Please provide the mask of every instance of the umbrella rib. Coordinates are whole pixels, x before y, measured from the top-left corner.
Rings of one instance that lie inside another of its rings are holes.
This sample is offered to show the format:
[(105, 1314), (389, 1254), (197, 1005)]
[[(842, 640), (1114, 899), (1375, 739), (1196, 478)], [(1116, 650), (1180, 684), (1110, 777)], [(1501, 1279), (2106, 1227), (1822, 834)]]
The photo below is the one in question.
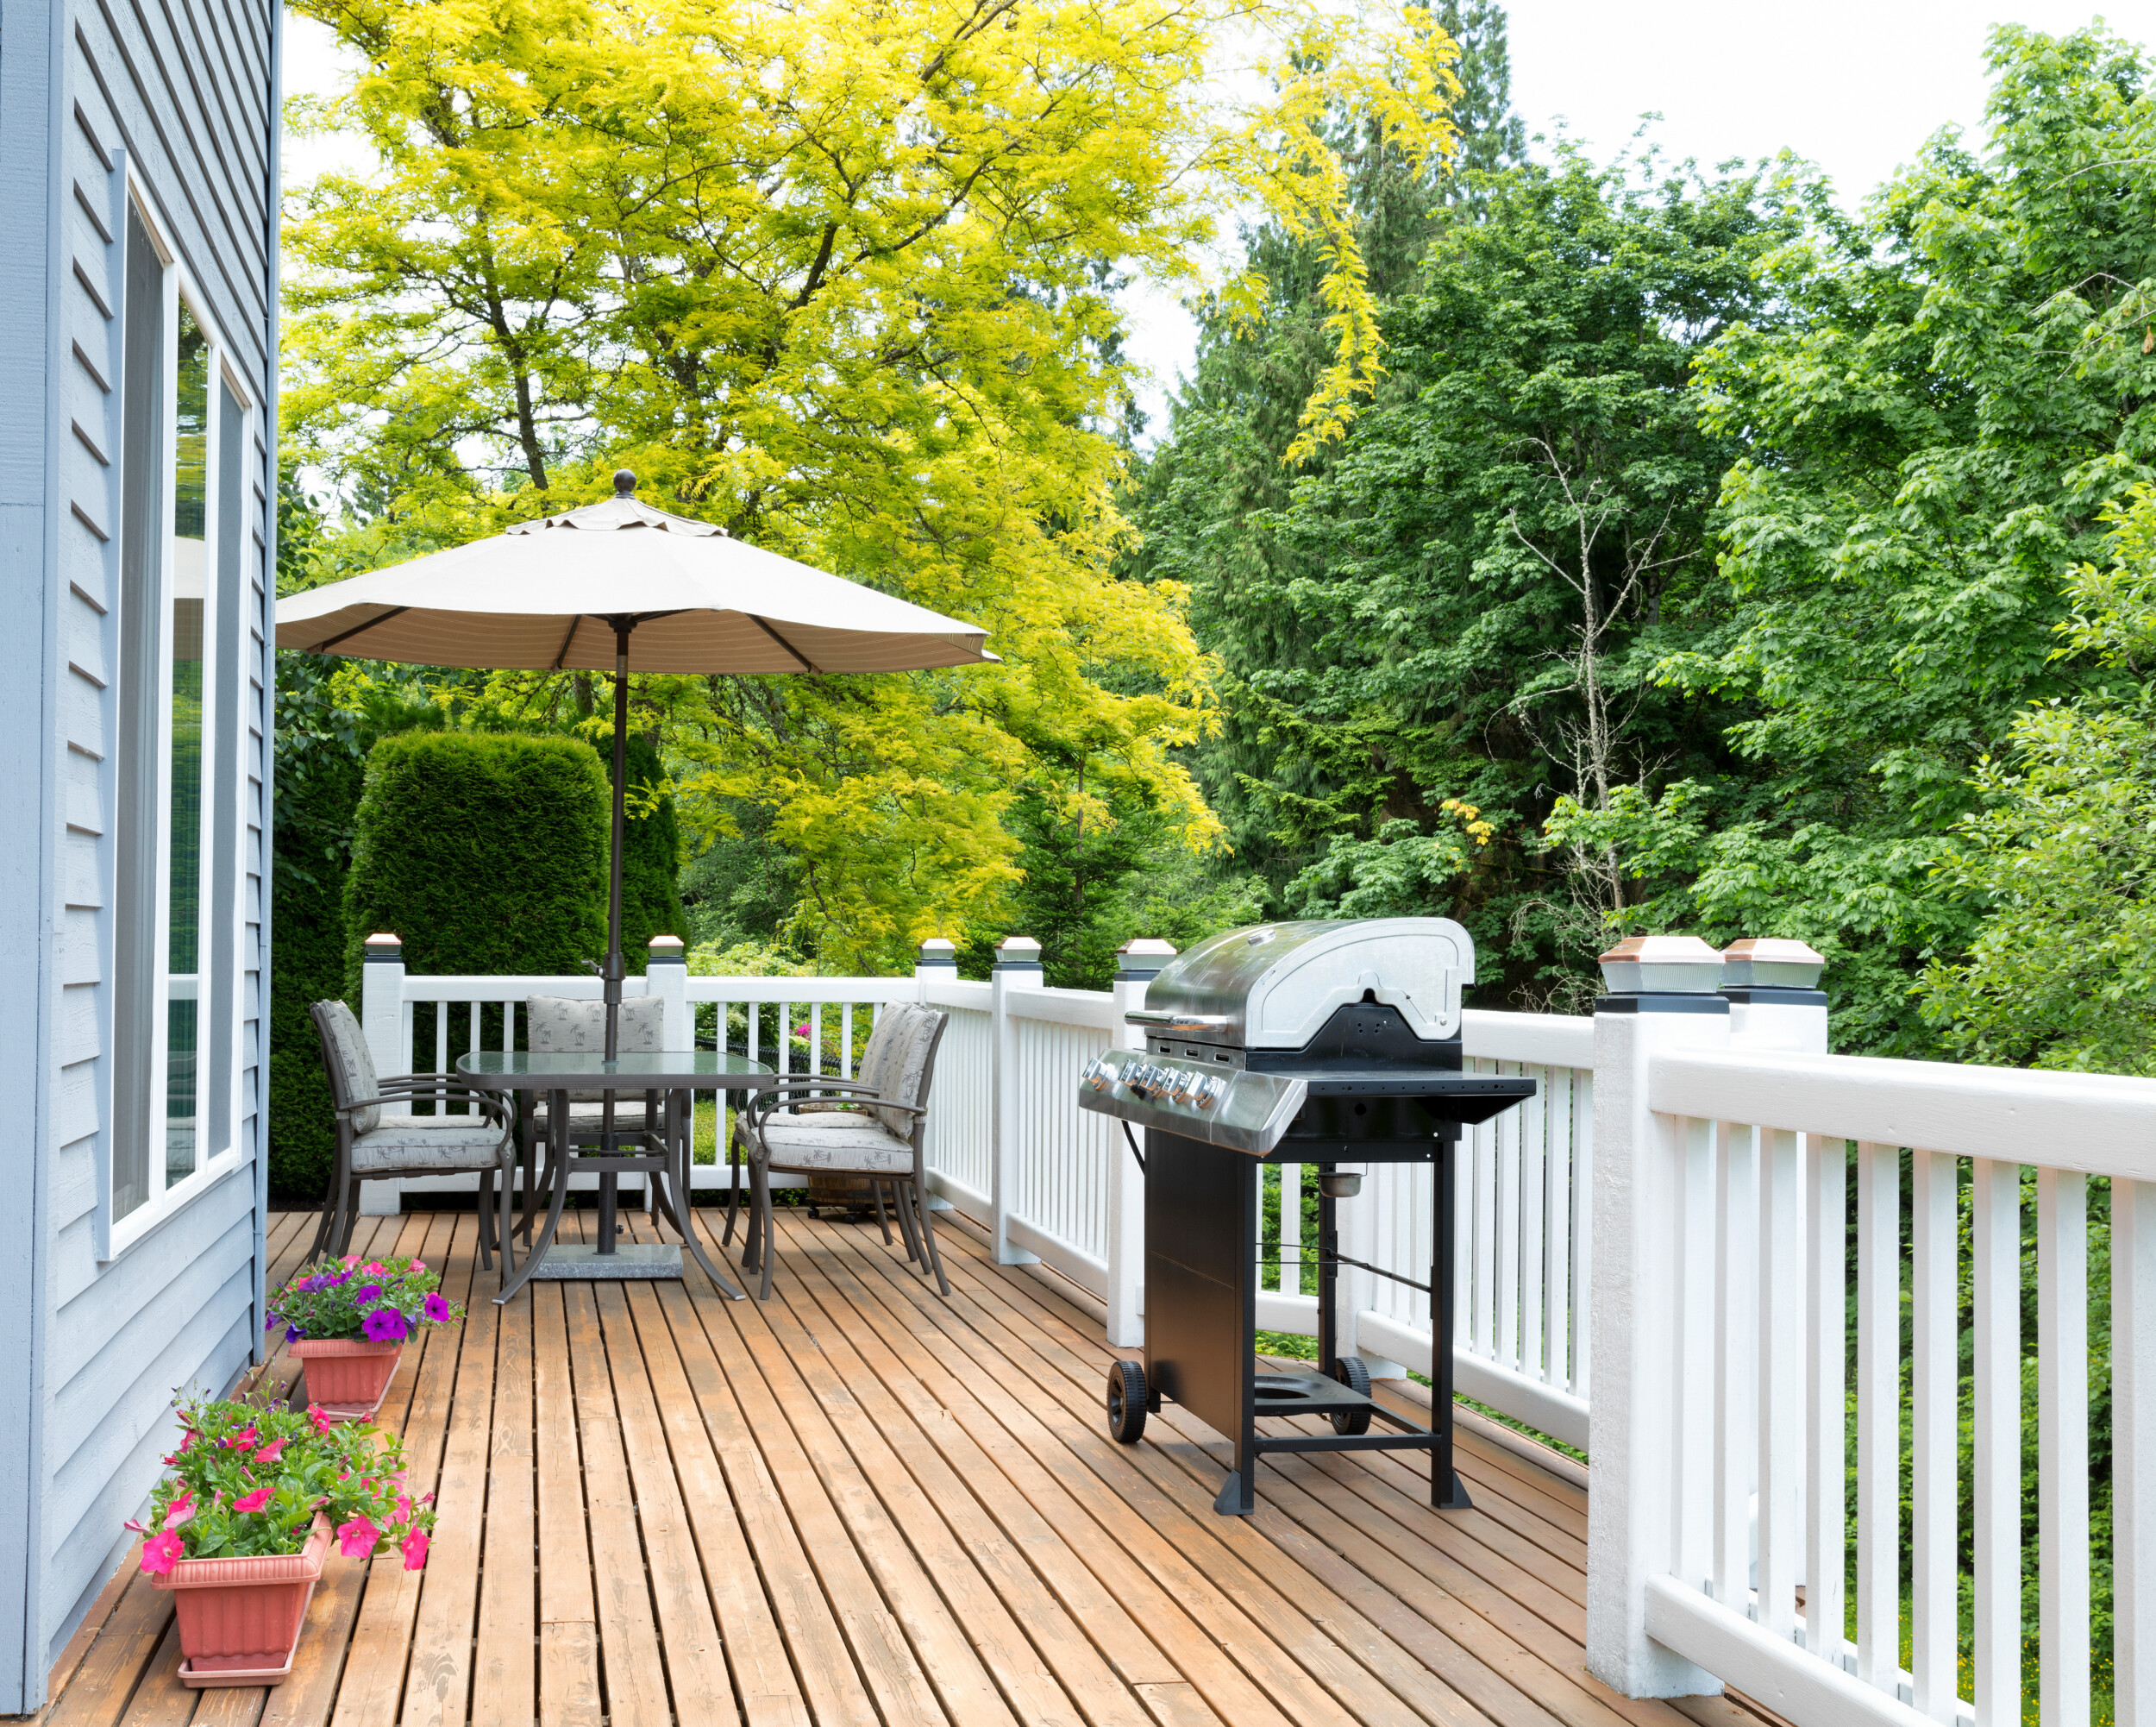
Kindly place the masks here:
[(551, 669), (557, 670), (561, 669), (576, 632), (581, 622), (583, 614), (573, 614), (562, 644)]
[(364, 623), (304, 650), (317, 654), (325, 654), (354, 637), (402, 615), (411, 608), (401, 606), (386, 611)]
[(805, 657), (772, 625), (762, 618), (752, 613), (744, 613), (761, 629), (794, 658), (805, 670), (819, 675), (820, 669)]

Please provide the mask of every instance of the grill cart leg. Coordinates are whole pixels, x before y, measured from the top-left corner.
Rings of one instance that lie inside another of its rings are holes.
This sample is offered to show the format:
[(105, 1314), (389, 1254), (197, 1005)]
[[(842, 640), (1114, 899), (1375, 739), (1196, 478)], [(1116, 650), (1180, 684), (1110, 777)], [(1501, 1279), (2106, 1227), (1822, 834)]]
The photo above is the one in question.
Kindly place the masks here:
[(1459, 1129), (1453, 1126), (1446, 1130), (1433, 1165), (1433, 1240), (1435, 1257), (1431, 1273), (1432, 1301), (1432, 1416), (1438, 1441), (1432, 1454), (1432, 1504), (1437, 1510), (1470, 1510), (1473, 1504), (1453, 1466), (1454, 1415), (1454, 1378), (1456, 1171)]

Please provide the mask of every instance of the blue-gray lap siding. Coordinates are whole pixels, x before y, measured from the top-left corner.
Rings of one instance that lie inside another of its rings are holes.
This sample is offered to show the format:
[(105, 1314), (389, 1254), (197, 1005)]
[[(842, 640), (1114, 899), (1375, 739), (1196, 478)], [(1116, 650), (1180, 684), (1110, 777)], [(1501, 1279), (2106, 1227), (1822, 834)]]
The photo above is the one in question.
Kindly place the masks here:
[[(260, 0), (8, 0), (0, 6), (0, 1092), (11, 1105), (0, 1145), (0, 1714), (37, 1707), (52, 1661), (127, 1548), (123, 1522), (141, 1510), (172, 1441), (170, 1397), (183, 1385), (222, 1390), (250, 1360), (258, 1336), (266, 1193), (259, 1036), (266, 989), (269, 570), (274, 521), (273, 415), (276, 8)], [(240, 1165), (114, 1259), (99, 1260), (97, 1224), (109, 1153), (113, 766), (118, 551), (123, 161), (229, 344), (228, 358), (261, 409), (245, 460), (250, 591), (243, 606), (242, 916)]]

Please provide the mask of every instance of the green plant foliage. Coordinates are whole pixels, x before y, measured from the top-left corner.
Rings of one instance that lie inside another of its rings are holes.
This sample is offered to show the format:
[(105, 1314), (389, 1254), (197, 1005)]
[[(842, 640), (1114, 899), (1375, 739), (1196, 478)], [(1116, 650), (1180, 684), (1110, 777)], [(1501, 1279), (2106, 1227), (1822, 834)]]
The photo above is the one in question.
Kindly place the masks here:
[[(678, 888), (681, 848), (680, 828), (666, 771), (658, 751), (648, 737), (632, 733), (627, 740), (628, 787), (624, 801), (623, 947), (629, 972), (640, 976), (646, 969), (650, 939), (663, 934), (686, 937), (686, 923)], [(593, 741), (611, 784), (611, 735)]]
[(402, 939), (406, 968), (419, 973), (565, 974), (603, 959), (606, 940), (605, 889), (610, 826), (606, 773), (588, 744), (561, 737), (420, 732), (385, 738), (369, 757), (345, 892), (345, 989), (357, 1002), (366, 936), (392, 931)]
[(1606, 821), (1567, 809), (1557, 828), (1571, 844), (1611, 845), (1643, 880), (1622, 920), (1632, 928), (1804, 937), (1828, 956), (1839, 1045), (1889, 1053), (1930, 1054), (1940, 1044), (1910, 996), (1922, 965), (1955, 960), (1976, 937), (1985, 905), (1980, 879), (1960, 870), (1961, 823), (2002, 787), (1977, 771), (2032, 704), (2076, 698), (2107, 681), (2094, 658), (2053, 658), (2075, 567), (2103, 556), (2106, 510), (2156, 471), (2155, 362), (2142, 349), (2156, 272), (2156, 120), (2148, 53), (2097, 26), (2057, 39), (2006, 26), (1991, 37), (1988, 152), (1944, 131), (1851, 223), (1821, 208), (1805, 233), (1765, 261), (1763, 286), (1786, 312), (1777, 328), (1750, 322), (1723, 332), (1700, 362), (1708, 428), (1745, 444), (1721, 487), (1720, 624), (1708, 639), (1667, 659), (1658, 675), (1670, 691), (1740, 711), (1727, 735), (1738, 759), (1720, 772), (1693, 773)]
[(1982, 761), (1974, 782), (1984, 804), (1959, 824), (1967, 847), (1952, 857), (1945, 874), (1954, 889), (1987, 907), (1965, 959), (1934, 963), (1925, 977), (1926, 1010), (1948, 1046), (1971, 1060), (2156, 1075), (2156, 701), (2148, 682), (2156, 662), (2156, 488), (2142, 486), (2115, 518), (2115, 556), (2103, 567), (2085, 564), (2068, 585), (2074, 610), (2061, 655), (2091, 662), (2106, 681), (2072, 701), (2051, 700), (2025, 710), (2015, 721), (2002, 757)]
[[(1307, 339), (1285, 318), (1255, 334), (1215, 325), (1146, 485), (1149, 568), (1189, 583), (1200, 641), (1224, 662), (1224, 729), (1199, 755), (1202, 778), (1242, 857), (1262, 869), (1292, 907), (1313, 913), (1421, 912), (1460, 915), (1532, 1005), (1549, 1001), (1601, 945), (1602, 915), (1623, 902), (1626, 883), (1608, 852), (1545, 850), (1541, 825), (1561, 792), (1601, 807), (1618, 787), (1716, 759), (1721, 749), (1714, 706), (1652, 688), (1651, 668), (1702, 633), (1701, 593), (1714, 581), (1710, 501), (1739, 441), (1702, 427), (1690, 377), (1695, 355), (1733, 317), (1765, 315), (1757, 261), (1797, 231), (1800, 187), (1594, 165), (1561, 148), (1557, 162), (1465, 177), (1473, 196), (1423, 222), (1427, 251), (1400, 273), (1383, 311), (1390, 375), (1338, 446), (1299, 476), (1281, 467), (1279, 417)], [(1465, 843), (1455, 803), (1491, 826), (1485, 843)]]

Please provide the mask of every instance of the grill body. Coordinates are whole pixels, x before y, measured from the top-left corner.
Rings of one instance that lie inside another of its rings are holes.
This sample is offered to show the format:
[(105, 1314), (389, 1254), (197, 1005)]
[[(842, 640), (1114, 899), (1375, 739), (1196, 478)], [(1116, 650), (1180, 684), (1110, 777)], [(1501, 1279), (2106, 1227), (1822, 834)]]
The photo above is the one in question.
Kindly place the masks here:
[[(1469, 1506), (1451, 1462), (1452, 1163), (1462, 1123), (1484, 1121), (1532, 1093), (1533, 1081), (1463, 1074), (1459, 1036), (1461, 991), (1474, 980), (1472, 939), (1450, 920), (1292, 922), (1232, 932), (1193, 948), (1157, 975), (1133, 1021), (1147, 1030), (1145, 1051), (1112, 1050), (1089, 1065), (1081, 1081), (1080, 1104), (1144, 1130), (1146, 1341), (1143, 1392), (1150, 1412), (1166, 1398), (1183, 1405), (1234, 1442), (1237, 1459), (1215, 1507), (1230, 1515), (1253, 1510), (1256, 1459), (1268, 1451), (1382, 1448), (1431, 1452), (1432, 1504), (1447, 1510)], [(1340, 1258), (1335, 1174), (1374, 1162), (1433, 1163), (1436, 1261), (1432, 1265), (1434, 1425), (1425, 1428), (1373, 1401), (1359, 1360), (1337, 1360), (1336, 1291)], [(1265, 1161), (1314, 1164), (1319, 1172), (1318, 1372), (1258, 1372), (1255, 1353), (1260, 1170)], [(1110, 1413), (1119, 1438), (1135, 1435), (1118, 1402), (1137, 1391), (1125, 1367), (1111, 1381)], [(1333, 1431), (1260, 1429), (1261, 1419), (1322, 1417)]]

